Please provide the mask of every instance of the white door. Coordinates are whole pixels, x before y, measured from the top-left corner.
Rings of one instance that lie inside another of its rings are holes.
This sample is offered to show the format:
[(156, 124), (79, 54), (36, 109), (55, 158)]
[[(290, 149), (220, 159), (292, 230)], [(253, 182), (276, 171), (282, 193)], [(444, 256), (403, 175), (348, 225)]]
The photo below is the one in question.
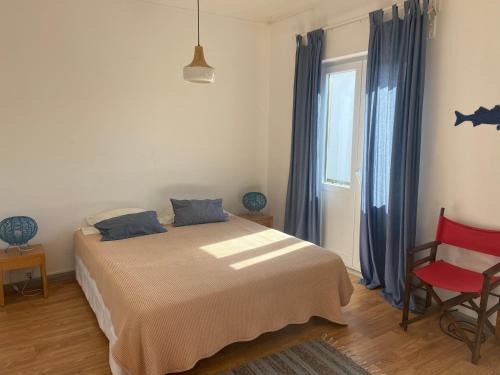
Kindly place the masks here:
[(321, 153), (320, 162), (322, 181), (323, 246), (332, 250), (342, 257), (346, 266), (355, 270), (360, 270), (359, 249), (360, 203), (361, 173), (364, 112), (364, 94), (366, 62), (365, 57), (335, 62), (324, 63), (322, 73), (322, 100), (320, 120), (322, 124), (321, 138), (324, 146)]

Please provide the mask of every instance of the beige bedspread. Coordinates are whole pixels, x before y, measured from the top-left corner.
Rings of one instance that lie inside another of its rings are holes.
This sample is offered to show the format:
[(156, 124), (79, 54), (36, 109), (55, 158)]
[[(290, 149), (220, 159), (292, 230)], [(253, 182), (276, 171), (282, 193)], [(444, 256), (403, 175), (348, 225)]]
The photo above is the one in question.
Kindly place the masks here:
[(237, 217), (231, 217), (228, 222), (175, 228), (171, 227), (165, 233), (111, 242), (101, 242), (99, 235), (84, 236), (80, 231), (75, 233), (75, 252), (85, 265), (96, 284), (110, 313), (118, 340), (111, 349), (116, 362), (132, 375), (159, 375), (187, 370), (193, 367), (198, 360), (212, 355), (230, 343), (254, 339), (262, 333), (277, 330), (291, 323), (303, 323), (313, 316), (319, 316), (338, 323), (344, 323), (340, 308), (348, 303), (353, 289), (342, 260), (330, 251)]

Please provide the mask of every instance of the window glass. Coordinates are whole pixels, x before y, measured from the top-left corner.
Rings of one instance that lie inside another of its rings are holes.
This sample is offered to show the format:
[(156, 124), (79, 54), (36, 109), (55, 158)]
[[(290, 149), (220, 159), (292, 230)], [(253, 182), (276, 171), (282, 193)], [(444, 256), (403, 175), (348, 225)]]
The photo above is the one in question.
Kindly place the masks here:
[(350, 187), (351, 183), (351, 172), (352, 150), (353, 127), (355, 107), (356, 83), (356, 70), (346, 70), (327, 74), (326, 81), (327, 96), (326, 117), (327, 122), (326, 149), (326, 155), (324, 177), (324, 182), (346, 187)]

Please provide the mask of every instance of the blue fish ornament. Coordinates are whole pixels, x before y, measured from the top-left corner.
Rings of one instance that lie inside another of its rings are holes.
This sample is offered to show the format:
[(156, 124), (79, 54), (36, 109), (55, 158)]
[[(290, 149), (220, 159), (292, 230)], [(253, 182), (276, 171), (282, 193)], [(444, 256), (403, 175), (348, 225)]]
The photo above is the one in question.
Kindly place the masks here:
[(481, 125), (481, 124), (496, 125), (496, 129), (500, 131), (500, 104), (489, 110), (485, 107), (481, 107), (471, 115), (464, 115), (456, 110), (455, 113), (457, 118), (455, 124), (457, 126), (466, 121), (471, 121), (474, 127)]

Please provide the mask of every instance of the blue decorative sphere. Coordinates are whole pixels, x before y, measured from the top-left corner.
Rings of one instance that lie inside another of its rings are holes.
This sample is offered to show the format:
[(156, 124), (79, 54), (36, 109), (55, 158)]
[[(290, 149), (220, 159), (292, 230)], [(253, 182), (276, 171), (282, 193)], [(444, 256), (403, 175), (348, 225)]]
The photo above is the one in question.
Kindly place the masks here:
[(37, 224), (35, 220), (29, 217), (23, 216), (17, 216), (15, 217), (10, 217), (5, 219), (0, 222), (0, 239), (5, 242), (12, 246), (17, 246), (26, 245), (36, 234), (38, 230)]
[(265, 207), (267, 203), (267, 199), (265, 195), (259, 192), (247, 192), (243, 197), (242, 204), (243, 202), (244, 207), (250, 211), (252, 213), (256, 213), (260, 211)]

